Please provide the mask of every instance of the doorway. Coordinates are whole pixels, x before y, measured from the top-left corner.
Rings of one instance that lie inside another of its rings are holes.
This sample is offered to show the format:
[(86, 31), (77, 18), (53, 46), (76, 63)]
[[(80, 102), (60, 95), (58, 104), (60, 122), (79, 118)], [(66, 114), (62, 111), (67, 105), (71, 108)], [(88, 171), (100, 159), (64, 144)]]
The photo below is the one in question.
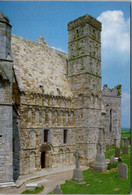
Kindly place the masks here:
[(46, 152), (41, 152), (41, 168), (45, 168), (46, 156)]

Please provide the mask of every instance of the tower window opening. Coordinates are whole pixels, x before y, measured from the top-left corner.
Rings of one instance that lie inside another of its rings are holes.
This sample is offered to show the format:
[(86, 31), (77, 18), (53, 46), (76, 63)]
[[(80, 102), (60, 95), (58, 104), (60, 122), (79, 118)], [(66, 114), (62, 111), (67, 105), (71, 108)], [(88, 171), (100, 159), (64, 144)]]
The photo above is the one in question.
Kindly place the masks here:
[(112, 109), (110, 109), (110, 133), (112, 130)]
[(63, 133), (63, 142), (65, 145), (68, 141), (68, 130), (65, 129)]
[(76, 32), (77, 32), (77, 35), (79, 33), (78, 28)]
[(48, 141), (49, 134), (49, 130), (44, 130), (44, 142), (48, 142), (49, 140)]

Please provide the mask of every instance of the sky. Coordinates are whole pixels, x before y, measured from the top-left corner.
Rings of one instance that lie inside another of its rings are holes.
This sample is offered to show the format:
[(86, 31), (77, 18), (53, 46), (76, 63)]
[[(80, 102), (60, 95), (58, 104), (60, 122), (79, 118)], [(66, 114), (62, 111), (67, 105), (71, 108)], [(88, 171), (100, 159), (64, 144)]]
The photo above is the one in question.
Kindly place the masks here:
[(130, 2), (124, 1), (125, 2), (114, 1), (116, 2), (78, 1), (0, 1), (0, 9), (4, 15), (8, 17), (12, 26), (12, 33), (30, 40), (35, 41), (37, 40), (39, 36), (43, 36), (46, 41), (50, 46), (65, 52), (68, 52), (68, 39), (67, 24), (71, 21), (83, 15), (88, 14), (94, 17), (102, 23), (101, 44), (101, 54), (102, 62), (101, 66), (102, 72), (102, 86), (106, 83), (110, 89), (119, 84), (123, 85), (122, 86), (122, 102), (121, 125), (122, 127), (129, 128), (130, 126)]

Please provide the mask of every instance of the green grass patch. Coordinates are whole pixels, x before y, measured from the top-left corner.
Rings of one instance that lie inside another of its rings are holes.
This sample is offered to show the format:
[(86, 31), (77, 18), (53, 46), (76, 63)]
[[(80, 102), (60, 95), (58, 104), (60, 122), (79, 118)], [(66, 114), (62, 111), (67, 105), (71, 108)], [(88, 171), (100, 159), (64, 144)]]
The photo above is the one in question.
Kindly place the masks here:
[(104, 173), (94, 173), (91, 169), (84, 171), (83, 172), (83, 176), (86, 183), (87, 184), (77, 184), (70, 181), (66, 181), (66, 183), (60, 186), (64, 194), (129, 194), (130, 192), (130, 176), (128, 180), (124, 180), (117, 178), (117, 168), (116, 170), (108, 171)]
[(106, 169), (110, 170), (114, 168), (118, 168), (117, 167), (119, 163), (119, 162), (114, 163), (116, 164), (112, 164), (110, 163), (108, 164), (108, 168)]
[[(62, 184), (61, 187), (63, 194), (130, 194), (130, 153), (127, 155), (121, 155), (121, 159), (122, 158), (124, 163), (127, 164), (128, 168), (128, 180), (119, 179), (117, 176), (117, 169), (116, 167), (118, 166), (119, 162), (116, 162), (115, 165), (108, 164), (108, 169), (106, 172), (102, 173), (98, 173), (94, 172), (90, 169), (83, 171), (83, 175), (84, 181), (87, 183), (83, 184), (79, 184), (75, 183), (70, 180), (66, 181), (65, 184)], [(114, 156), (113, 152), (107, 152), (107, 156), (111, 156), (113, 154)], [(115, 147), (111, 145), (111, 149), (115, 149)], [(49, 193), (52, 194), (53, 194), (53, 192)]]
[(44, 190), (44, 186), (40, 186), (42, 187), (36, 187), (35, 190), (26, 190), (20, 194), (37, 194)]
[(110, 145), (110, 150), (115, 149), (117, 148), (115, 147), (117, 146), (113, 145), (111, 147)]
[(131, 134), (130, 129), (128, 130), (122, 130), (121, 133), (121, 137), (124, 138), (125, 137), (130, 138)]
[(106, 151), (105, 156), (106, 159), (110, 159), (110, 158), (112, 155), (115, 156), (115, 148), (117, 148), (113, 145), (114, 146), (110, 146), (110, 151), (112, 152)]

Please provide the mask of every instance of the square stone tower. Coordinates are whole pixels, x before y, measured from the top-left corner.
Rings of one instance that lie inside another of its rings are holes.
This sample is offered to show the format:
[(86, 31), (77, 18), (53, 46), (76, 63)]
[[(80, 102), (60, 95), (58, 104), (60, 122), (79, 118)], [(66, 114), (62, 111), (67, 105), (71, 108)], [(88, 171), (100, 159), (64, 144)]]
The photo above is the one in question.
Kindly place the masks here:
[(11, 25), (9, 24), (9, 20), (3, 15), (1, 11), (0, 12), (0, 185), (1, 187), (1, 183), (6, 183), (8, 186), (13, 185), (13, 163), (12, 142), (13, 139), (12, 134), (13, 127), (12, 115), (12, 87), (13, 73), (12, 69), (11, 48)]
[(68, 78), (71, 84), (73, 91), (74, 96), (75, 112), (75, 120), (77, 129), (76, 130), (76, 138), (77, 146), (83, 154), (82, 164), (86, 165), (93, 161), (95, 157), (96, 153), (96, 146), (97, 142), (100, 123), (101, 107), (101, 34), (101, 23), (94, 18), (88, 15), (85, 15), (73, 21), (68, 24), (68, 31), (69, 35), (68, 42)]

